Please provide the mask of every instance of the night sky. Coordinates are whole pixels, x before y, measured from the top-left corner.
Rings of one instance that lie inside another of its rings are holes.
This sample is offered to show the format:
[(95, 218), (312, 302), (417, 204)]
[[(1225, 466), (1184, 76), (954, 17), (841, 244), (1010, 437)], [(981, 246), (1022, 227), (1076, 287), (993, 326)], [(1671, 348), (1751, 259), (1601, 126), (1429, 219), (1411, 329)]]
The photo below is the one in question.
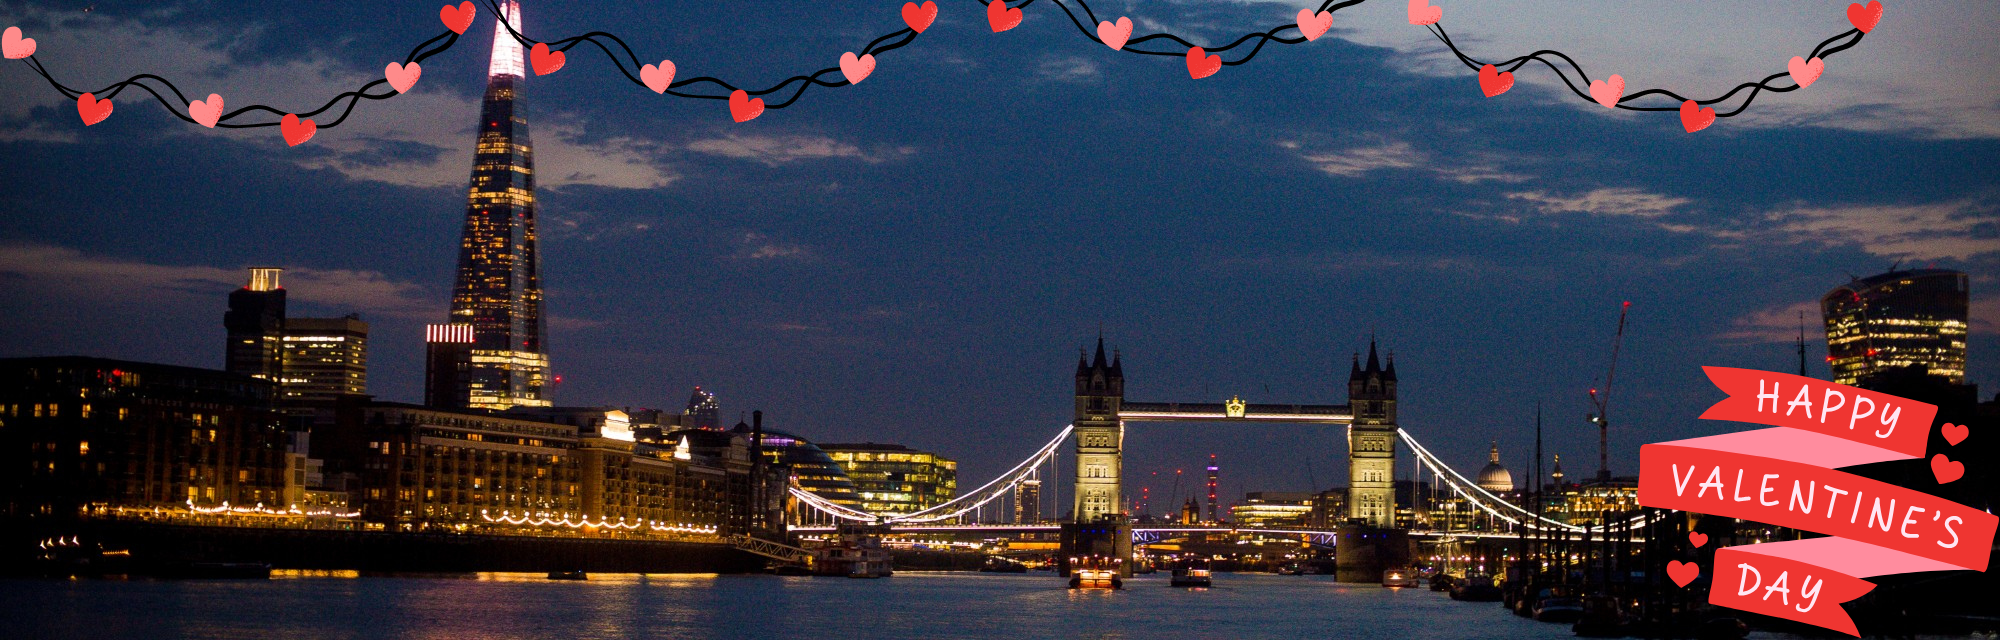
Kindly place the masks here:
[[(717, 391), (726, 418), (761, 408), (769, 425), (821, 441), (898, 442), (960, 459), (962, 487), (982, 483), (1050, 438), (1071, 417), (1071, 368), (1100, 332), (1124, 355), (1129, 400), (1343, 403), (1349, 359), (1374, 336), (1399, 364), (1402, 426), (1469, 473), (1496, 439), (1510, 467), (1528, 463), (1537, 401), (1551, 442), (1573, 476), (1590, 474), (1597, 454), (1585, 391), (1603, 379), (1621, 301), (1633, 303), (1612, 404), (1613, 471), (1633, 473), (1639, 444), (1738, 429), (1694, 418), (1719, 397), (1700, 372), (1702, 364), (1796, 371), (1797, 310), (1806, 310), (1809, 370), (1826, 375), (1816, 298), (1841, 282), (1901, 264), (1962, 269), (1973, 278), (1971, 378), (1988, 398), (2000, 388), (2000, 54), (1990, 3), (1896, 1), (1861, 45), (1831, 57), (1820, 82), (1798, 93), (1761, 95), (1748, 113), (1688, 135), (1674, 114), (1615, 113), (1569, 95), (1544, 68), (1524, 68), (1514, 90), (1494, 99), (1392, 0), (1338, 12), (1333, 33), (1310, 44), (1268, 47), (1254, 62), (1191, 81), (1180, 58), (1121, 55), (1083, 37), (1051, 3), (1035, 2), (1021, 27), (995, 35), (972, 0), (942, 0), (939, 22), (855, 87), (811, 90), (795, 105), (737, 125), (721, 102), (662, 97), (625, 81), (595, 49), (575, 48), (561, 72), (524, 82), (535, 149), (557, 403), (680, 408), (695, 384)], [(274, 130), (214, 131), (176, 121), (140, 92), (120, 95), (112, 118), (85, 129), (71, 103), (16, 60), (0, 65), (0, 356), (77, 354), (220, 368), (225, 298), (252, 265), (284, 266), (293, 316), (359, 313), (372, 324), (369, 390), (384, 400), (421, 399), (422, 324), (445, 319), (492, 24), (486, 9), (454, 49), (430, 59), (411, 94), (361, 105), (345, 124), (289, 149)], [(368, 80), (440, 29), (438, 2), (313, 3), (0, 2), (0, 26), (18, 25), (39, 42), (38, 58), (65, 83), (95, 88), (143, 71), (169, 77), (190, 93), (303, 111)], [(1706, 97), (1772, 72), (1848, 26), (1842, 2), (1445, 2), (1445, 24), (1468, 53), (1490, 59), (1559, 48), (1594, 73)], [(705, 3), (526, 2), (527, 34), (550, 40), (596, 29), (617, 32), (646, 59), (756, 87), (822, 67), (901, 25), (898, 1)], [(1127, 429), (1127, 493), (1219, 454), (1224, 495), (1344, 485), (1343, 433), (1328, 427), (1133, 424)], [(1302, 3), (1103, 1), (1095, 11), (1215, 44), (1290, 21)]]

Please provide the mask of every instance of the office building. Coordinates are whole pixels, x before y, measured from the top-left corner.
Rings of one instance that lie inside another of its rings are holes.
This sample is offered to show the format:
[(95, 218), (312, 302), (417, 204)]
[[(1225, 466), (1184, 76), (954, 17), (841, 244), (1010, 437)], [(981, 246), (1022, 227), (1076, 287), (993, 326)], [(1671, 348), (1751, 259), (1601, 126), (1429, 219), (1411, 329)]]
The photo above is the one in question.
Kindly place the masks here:
[(1914, 368), (1951, 384), (1963, 384), (1965, 373), (1969, 291), (1966, 273), (1939, 269), (1897, 270), (1853, 281), (1829, 291), (1821, 300), (1829, 352), (1828, 361), (1836, 383), (1851, 385), (1862, 384), (1869, 377), (1904, 368)]
[(506, 25), (497, 20), (487, 88), (483, 100), (449, 323), (471, 325), (472, 345), (464, 351), (459, 383), (451, 392), (457, 396), (434, 406), (502, 410), (517, 406), (549, 406), (550, 363), (544, 339), (543, 294), (539, 271), (537, 212), (532, 147), (519, 90), (525, 71), (521, 47), (507, 31), (508, 24), (521, 29), (519, 2), (504, 2)]
[(228, 296), (228, 309), (223, 317), (227, 335), (224, 370), (274, 382), (280, 380), (283, 370), (283, 350), (282, 335), (285, 319), (286, 292), (280, 285), (281, 268), (258, 267), (250, 269), (250, 278), (245, 286), (234, 291)]
[(839, 466), (853, 483), (861, 499), (861, 510), (874, 513), (908, 513), (946, 502), (956, 497), (956, 461), (931, 453), (911, 449), (901, 445), (873, 443), (848, 443), (844, 444), (823, 444), (818, 446)]
[(369, 326), (355, 314), (340, 318), (289, 318), (284, 320), (282, 333), (283, 355), (282, 395), (286, 402), (326, 401), (340, 395), (359, 395), (367, 393), (367, 345)]
[(1014, 490), (1014, 523), (1019, 524), (1036, 524), (1041, 522), (1041, 480), (1023, 480)]
[(1250, 492), (1245, 494), (1242, 504), (1234, 505), (1229, 508), (1229, 520), (1240, 527), (1293, 528), (1306, 526), (1314, 509), (1315, 494), (1308, 492)]

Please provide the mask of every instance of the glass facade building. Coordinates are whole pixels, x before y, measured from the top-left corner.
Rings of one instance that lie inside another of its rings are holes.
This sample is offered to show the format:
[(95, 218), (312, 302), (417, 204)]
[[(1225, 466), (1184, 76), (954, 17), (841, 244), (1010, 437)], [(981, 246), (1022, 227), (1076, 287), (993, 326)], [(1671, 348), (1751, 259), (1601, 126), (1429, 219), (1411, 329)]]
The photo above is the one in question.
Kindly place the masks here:
[(449, 322), (470, 325), (474, 333), (459, 382), (465, 401), (446, 404), (474, 409), (502, 410), (517, 406), (549, 406), (550, 365), (544, 340), (543, 293), (539, 277), (533, 156), (528, 127), (517, 90), (524, 76), (520, 46), (507, 31), (507, 23), (521, 29), (519, 2), (506, 2), (506, 24), (498, 21), (487, 89), (484, 96)]
[(956, 462), (944, 457), (894, 444), (862, 443), (858, 444), (824, 444), (819, 447), (842, 468), (859, 493), (862, 510), (874, 513), (909, 513), (947, 502), (956, 497)]
[(1853, 385), (1874, 374), (1914, 366), (1923, 367), (1928, 374), (1957, 385), (1963, 383), (1965, 373), (1969, 291), (1966, 273), (1936, 269), (1891, 271), (1837, 287), (1821, 299), (1829, 351), (1828, 360), (1835, 383)]

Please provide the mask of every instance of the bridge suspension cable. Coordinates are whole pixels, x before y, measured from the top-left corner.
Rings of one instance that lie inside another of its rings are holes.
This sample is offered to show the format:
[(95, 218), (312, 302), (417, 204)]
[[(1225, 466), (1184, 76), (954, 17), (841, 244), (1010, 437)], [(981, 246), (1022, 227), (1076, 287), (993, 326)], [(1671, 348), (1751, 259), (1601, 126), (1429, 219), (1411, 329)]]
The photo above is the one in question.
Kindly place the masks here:
[[(1465, 478), (1456, 471), (1443, 463), (1419, 443), (1406, 431), (1399, 428), (1398, 434), (1424, 464), (1434, 475), (1452, 486), (1453, 490), (1491, 515), (1516, 525), (1534, 529), (1549, 528), (1573, 531), (1583, 531), (1584, 527), (1567, 524), (1533, 513), (1499, 497)], [(1493, 508), (1488, 502), (1498, 503), (1531, 520), (1513, 517)], [(1469, 492), (1477, 492), (1477, 496)]]
[(1023, 481), (1033, 476), (1036, 470), (1043, 461), (1053, 456), (1074, 430), (1074, 425), (1068, 425), (1053, 439), (1029, 457), (1005, 473), (973, 491), (953, 500), (915, 512), (887, 517), (888, 522), (907, 523), (933, 522), (957, 518), (1009, 493)]

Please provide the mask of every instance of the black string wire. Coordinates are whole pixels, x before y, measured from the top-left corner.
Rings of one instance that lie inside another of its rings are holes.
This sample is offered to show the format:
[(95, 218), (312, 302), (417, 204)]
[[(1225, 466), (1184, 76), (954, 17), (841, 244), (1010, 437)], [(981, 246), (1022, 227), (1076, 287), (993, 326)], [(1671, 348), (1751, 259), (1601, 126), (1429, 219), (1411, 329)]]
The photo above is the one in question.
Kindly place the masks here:
[[(812, 86), (837, 87), (850, 85), (837, 66), (791, 77), (763, 89), (746, 89), (709, 75), (675, 80), (664, 93), (685, 98), (726, 100), (738, 89), (751, 96), (767, 96), (791, 89), (785, 99), (765, 105), (769, 110), (790, 107)], [(31, 55), (23, 62), (67, 97), (73, 100), (88, 92), (108, 101), (130, 86), (148, 92), (174, 116), (186, 122), (196, 122), (185, 112), (190, 101), (169, 80), (150, 74), (137, 75), (94, 92), (79, 91), (61, 84)], [(639, 74), (644, 65), (629, 45), (612, 33), (594, 31), (544, 43), (526, 37), (506, 21), (500, 21), (509, 35), (527, 49), (545, 43), (551, 51), (566, 51), (586, 42), (600, 50), (630, 83), (646, 86)], [(1577, 62), (1559, 51), (1543, 50), (1492, 64), (1500, 71), (1513, 72), (1534, 61), (1550, 68), (1577, 97), (1596, 102), (1586, 91), (1591, 79)], [(1298, 31), (1296, 22), (1244, 35), (1231, 42), (1203, 51), (1221, 56), (1255, 40), (1245, 54), (1221, 61), (1224, 66), (1248, 64), (1268, 43), (1295, 44), (1307, 42), (1303, 34), (1287, 37), (1277, 35), (1286, 30)], [(1137, 55), (1182, 57), (1197, 44), (1170, 33), (1154, 33), (1128, 39), (1120, 51)], [(312, 111), (296, 114), (302, 118), (314, 117), (346, 101), (337, 119), (317, 125), (325, 129), (340, 125), (362, 99), (381, 100), (398, 95), (392, 88), (383, 93), (370, 93), (388, 81), (377, 78), (356, 90), (342, 93)], [(1731, 117), (1745, 110), (1762, 91), (1781, 93), (1797, 90), (1800, 86), (1773, 84), (1790, 76), (1779, 72), (1756, 82), (1743, 82), (1717, 98), (1694, 101), (1703, 106), (1725, 102), (1746, 89), (1750, 92), (1734, 110), (1717, 113), (1717, 117)], [(1649, 89), (1623, 95), (1614, 107), (1634, 111), (1677, 111), (1686, 98), (1666, 89)], [(1087, 39), (1103, 44), (1093, 28), (1098, 19), (1085, 0), (1051, 0)], [(909, 45), (919, 34), (907, 27), (873, 39), (856, 55), (877, 55)], [(460, 35), (449, 30), (414, 47), (403, 63), (419, 62), (452, 48)], [(258, 111), (281, 117), (289, 112), (259, 104), (237, 109), (220, 117), (217, 128), (248, 128), (278, 126), (278, 121), (232, 123), (227, 121)], [(1865, 34), (1857, 28), (1821, 41), (1808, 58), (1824, 58), (1857, 45)], [(1477, 71), (1487, 64), (1462, 52), (1439, 23), (1426, 27), (1464, 65)], [(1317, 11), (1332, 13), (1368, 0), (1324, 0)], [(1675, 106), (1638, 106), (1626, 103), (1657, 95), (1674, 100)], [(169, 101), (147, 81), (161, 84), (179, 103)], [(503, 14), (496, 0), (484, 0), (496, 17)], [(1152, 42), (1171, 43), (1178, 49), (1144, 46)], [(1026, 0), (1010, 7), (1021, 10), (1037, 0)], [(1010, 0), (976, 0), (983, 5)], [(1080, 20), (1070, 2), (1084, 13)], [(1571, 71), (1579, 78), (1572, 82)]]
[[(170, 80), (151, 74), (140, 74), (95, 91), (84, 91), (66, 86), (55, 79), (33, 55), (23, 60), (28, 67), (68, 98), (74, 100), (87, 92), (102, 100), (112, 99), (128, 87), (136, 87), (150, 94), (173, 116), (188, 123), (196, 122), (186, 111), (191, 102)], [(378, 100), (393, 97), (399, 93), (390, 88), (386, 93), (369, 93), (372, 89), (388, 84), (386, 79), (378, 78), (364, 85), (358, 90), (341, 93), (314, 110), (295, 114), (301, 118), (311, 118), (332, 109), (345, 100), (345, 105), (336, 119), (325, 123), (315, 123), (318, 128), (331, 128), (343, 123), (361, 99)], [(283, 116), (292, 113), (261, 104), (257, 104), (237, 109), (221, 116), (216, 124), (217, 128), (253, 128), (279, 126)], [(406, 57), (403, 64), (418, 63), (447, 50), (457, 42), (458, 34), (448, 30), (416, 46)], [(276, 117), (268, 121), (233, 123), (228, 121), (253, 112), (266, 112)], [(149, 82), (159, 84), (179, 102), (171, 102)]]

